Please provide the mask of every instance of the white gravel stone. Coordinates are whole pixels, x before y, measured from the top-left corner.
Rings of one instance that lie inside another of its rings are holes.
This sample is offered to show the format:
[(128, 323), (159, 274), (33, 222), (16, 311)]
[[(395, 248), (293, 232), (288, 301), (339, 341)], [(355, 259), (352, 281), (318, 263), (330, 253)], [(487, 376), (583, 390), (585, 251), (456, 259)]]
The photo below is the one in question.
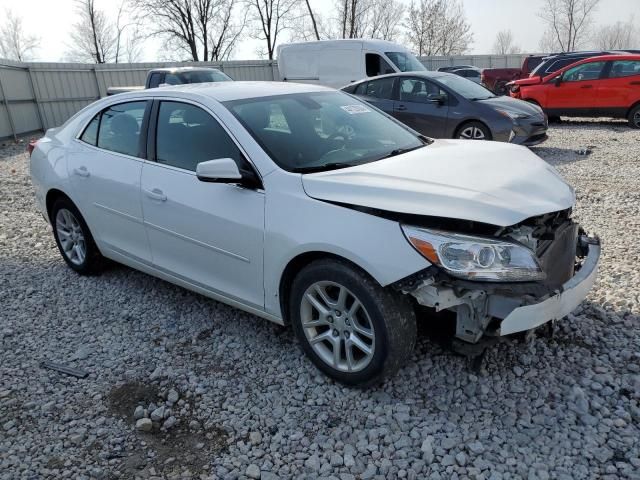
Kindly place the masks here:
[(151, 419), (147, 418), (141, 418), (143, 419), (139, 419), (136, 423), (136, 429), (144, 432), (148, 432), (152, 430), (153, 426)]
[[(416, 350), (408, 365), (381, 387), (351, 390), (321, 376), (299, 351), (291, 331), (115, 263), (98, 276), (77, 276), (61, 260), (49, 228), (35, 208), (24, 144), (0, 148), (0, 478), (179, 478), (184, 472), (194, 478), (263, 478), (328, 478), (346, 480), (369, 478), (499, 479), (514, 478), (602, 479), (635, 478), (640, 470), (640, 271), (640, 134), (621, 122), (573, 121), (551, 126), (549, 142), (531, 149), (552, 165), (576, 188), (577, 204), (573, 214), (588, 232), (598, 234), (604, 240), (599, 279), (586, 301), (565, 319), (558, 321), (551, 339), (539, 332), (529, 343), (507, 342), (490, 347), (478, 372), (427, 334), (418, 335)], [(90, 373), (82, 380), (37, 367), (43, 359), (67, 364)], [(159, 431), (143, 413), (150, 403), (166, 408)], [(129, 382), (142, 385), (145, 395), (114, 397), (115, 388)], [(153, 434), (138, 432), (139, 421)], [(574, 151), (587, 148), (592, 152), (581, 156)]]

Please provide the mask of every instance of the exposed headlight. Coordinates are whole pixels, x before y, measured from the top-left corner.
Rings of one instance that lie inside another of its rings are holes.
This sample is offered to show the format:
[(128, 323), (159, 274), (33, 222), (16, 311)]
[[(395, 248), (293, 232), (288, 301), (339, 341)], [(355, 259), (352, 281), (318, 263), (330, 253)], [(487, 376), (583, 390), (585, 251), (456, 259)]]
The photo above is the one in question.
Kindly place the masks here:
[(496, 109), (496, 111), (502, 115), (511, 119), (514, 120), (524, 119), (529, 117), (529, 115), (527, 114), (513, 112), (508, 110)]
[(448, 273), (454, 276), (468, 280), (487, 281), (532, 281), (543, 280), (547, 276), (542, 270), (534, 253), (528, 248), (520, 244), (489, 238), (477, 237), (402, 225), (403, 232), (414, 248), (432, 263), (441, 267)]

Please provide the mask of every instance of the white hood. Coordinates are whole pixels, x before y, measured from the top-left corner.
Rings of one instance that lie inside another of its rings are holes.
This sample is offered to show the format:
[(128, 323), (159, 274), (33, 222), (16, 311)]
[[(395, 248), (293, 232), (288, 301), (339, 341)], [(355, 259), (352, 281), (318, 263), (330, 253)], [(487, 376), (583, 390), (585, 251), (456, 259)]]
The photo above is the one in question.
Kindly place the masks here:
[(405, 154), (358, 166), (302, 176), (304, 189), (310, 197), (322, 200), (367, 207), (393, 212), (469, 220), (500, 226), (510, 226), (531, 217), (572, 207), (575, 202), (574, 191), (553, 168), (525, 147), (495, 142), (437, 140), (432, 144)]

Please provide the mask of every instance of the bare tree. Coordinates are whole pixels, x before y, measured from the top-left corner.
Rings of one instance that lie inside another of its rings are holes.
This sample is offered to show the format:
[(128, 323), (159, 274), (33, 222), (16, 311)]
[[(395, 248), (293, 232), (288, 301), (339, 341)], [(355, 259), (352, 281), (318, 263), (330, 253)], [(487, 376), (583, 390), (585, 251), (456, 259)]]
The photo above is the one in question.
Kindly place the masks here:
[(122, 0), (118, 11), (114, 28), (115, 36), (114, 57), (113, 62), (118, 63), (124, 59), (128, 62), (133, 62), (138, 61), (141, 54), (144, 37), (141, 33), (139, 21), (133, 15), (129, 8), (129, 0)]
[(633, 16), (626, 22), (619, 21), (614, 24), (601, 27), (595, 34), (595, 43), (594, 47), (604, 50), (622, 50), (636, 47), (640, 42), (640, 29), (636, 26)]
[(407, 41), (419, 55), (452, 55), (464, 53), (469, 48), (473, 41), (473, 36), (470, 25), (467, 21), (461, 5), (458, 0), (419, 0), (418, 4), (412, 1), (409, 8), (406, 21)]
[(370, 16), (369, 14), (373, 4), (373, 0), (336, 0), (335, 9), (337, 13), (337, 18), (339, 26), (339, 32), (337, 36), (344, 38), (359, 38), (364, 37), (367, 29)]
[(144, 18), (151, 35), (158, 36), (165, 40), (165, 46), (179, 55), (186, 55), (191, 61), (214, 61), (227, 59), (233, 51), (246, 24), (246, 15), (239, 12), (241, 5), (241, 0), (131, 0), (140, 17)]
[(30, 59), (39, 47), (40, 41), (39, 37), (26, 34), (23, 27), (22, 18), (16, 15), (10, 10), (6, 10), (4, 22), (0, 27), (0, 55), (4, 58), (12, 60), (23, 61)]
[(367, 37), (391, 41), (396, 40), (400, 33), (400, 28), (405, 10), (405, 6), (398, 0), (373, 0), (373, 4), (369, 11), (369, 15), (368, 30), (365, 32)]
[(70, 34), (71, 44), (71, 52), (69, 52), (69, 57), (75, 60), (82, 61), (88, 61), (99, 64), (108, 62), (113, 59), (116, 47), (116, 36), (113, 25), (108, 19), (104, 11), (98, 9), (95, 4), (95, 0), (76, 0), (76, 5), (79, 16), (79, 21), (74, 24)]
[(576, 50), (583, 42), (595, 12), (600, 0), (544, 0), (544, 4), (539, 13), (540, 18), (546, 23), (547, 27), (540, 45), (546, 47), (545, 50), (550, 51), (558, 49), (565, 52)]
[(316, 40), (320, 40), (320, 36), (317, 23), (316, 18), (310, 4), (309, 0), (305, 0), (308, 12), (309, 18), (311, 21)]
[(514, 43), (513, 35), (511, 30), (502, 30), (497, 33), (493, 48), (493, 53), (500, 55), (516, 54), (521, 52), (520, 47)]
[(320, 13), (316, 11), (310, 10), (305, 6), (302, 10), (299, 15), (295, 15), (290, 22), (290, 31), (289, 40), (294, 41), (308, 41), (328, 39), (337, 37), (335, 33), (332, 29), (332, 24), (329, 18), (325, 17)]
[(299, 0), (247, 0), (249, 8), (251, 12), (251, 20), (257, 27), (254, 33), (255, 38), (262, 40), (266, 43), (266, 49), (264, 52), (270, 60), (274, 58), (276, 45), (284, 32), (292, 28), (293, 24), (299, 19), (300, 13), (298, 8), (299, 4)]

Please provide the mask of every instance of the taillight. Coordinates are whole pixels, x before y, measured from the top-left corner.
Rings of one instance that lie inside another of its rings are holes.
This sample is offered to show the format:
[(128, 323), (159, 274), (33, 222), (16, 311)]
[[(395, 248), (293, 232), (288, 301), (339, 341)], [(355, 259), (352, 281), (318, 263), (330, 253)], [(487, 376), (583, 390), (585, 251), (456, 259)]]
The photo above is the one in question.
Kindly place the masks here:
[(26, 149), (29, 154), (29, 156), (31, 156), (33, 151), (34, 150), (38, 140), (32, 138), (28, 143)]

